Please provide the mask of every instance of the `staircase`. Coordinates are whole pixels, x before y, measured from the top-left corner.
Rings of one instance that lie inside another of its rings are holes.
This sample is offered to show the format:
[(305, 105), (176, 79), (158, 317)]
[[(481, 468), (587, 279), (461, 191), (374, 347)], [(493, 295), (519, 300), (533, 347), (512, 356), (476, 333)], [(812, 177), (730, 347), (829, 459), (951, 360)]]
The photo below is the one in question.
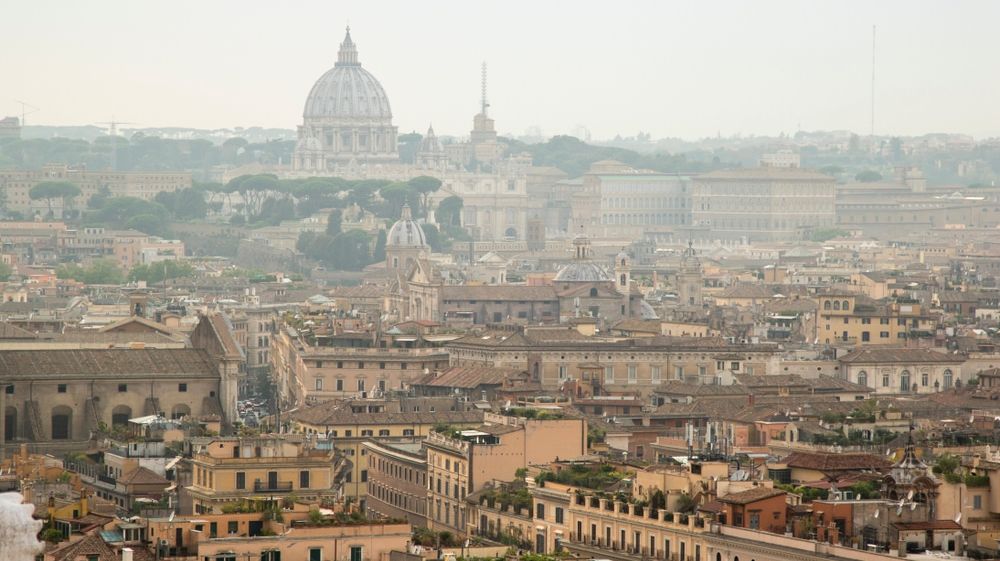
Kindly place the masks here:
[(93, 432), (98, 429), (100, 421), (100, 414), (98, 408), (98, 398), (92, 397), (86, 400), (84, 410), (84, 419), (86, 430), (89, 432)]
[(48, 435), (44, 434), (44, 430), (38, 402), (33, 400), (29, 400), (25, 402), (26, 430), (26, 437), (32, 441), (39, 442), (48, 440)]

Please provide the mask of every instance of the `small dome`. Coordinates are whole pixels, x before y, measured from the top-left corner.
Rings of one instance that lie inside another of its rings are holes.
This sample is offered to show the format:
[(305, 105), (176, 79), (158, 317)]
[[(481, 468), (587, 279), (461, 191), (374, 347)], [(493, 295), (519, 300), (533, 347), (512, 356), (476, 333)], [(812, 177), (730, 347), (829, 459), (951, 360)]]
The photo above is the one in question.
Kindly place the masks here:
[(428, 248), (429, 244), (427, 242), (425, 234), (421, 226), (412, 219), (410, 208), (408, 205), (404, 205), (402, 211), (401, 218), (393, 224), (388, 233), (386, 243), (386, 247), (393, 248)]
[(569, 264), (560, 270), (554, 278), (554, 282), (604, 282), (611, 281), (611, 279), (605, 270), (600, 266), (592, 262), (583, 262), (577, 261)]

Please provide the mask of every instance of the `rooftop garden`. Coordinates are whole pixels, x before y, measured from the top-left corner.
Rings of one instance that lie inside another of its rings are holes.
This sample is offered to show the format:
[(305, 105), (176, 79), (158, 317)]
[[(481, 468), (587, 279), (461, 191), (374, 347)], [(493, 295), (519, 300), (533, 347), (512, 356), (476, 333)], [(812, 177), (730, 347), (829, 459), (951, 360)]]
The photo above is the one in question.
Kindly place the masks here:
[(610, 464), (593, 465), (579, 464), (574, 464), (557, 471), (544, 471), (534, 478), (541, 487), (547, 480), (575, 487), (604, 491), (628, 478), (630, 474), (617, 470)]
[(520, 407), (513, 407), (515, 408), (506, 409), (505, 414), (516, 417), (528, 419), (543, 420), (552, 420), (564, 418), (564, 413), (557, 411), (543, 410), (534, 408)]

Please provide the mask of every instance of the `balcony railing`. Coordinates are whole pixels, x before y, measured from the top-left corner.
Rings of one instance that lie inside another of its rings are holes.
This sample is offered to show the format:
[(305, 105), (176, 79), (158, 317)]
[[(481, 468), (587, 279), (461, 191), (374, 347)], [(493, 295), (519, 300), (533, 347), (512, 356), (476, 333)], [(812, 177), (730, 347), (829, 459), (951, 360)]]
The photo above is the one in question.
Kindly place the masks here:
[(290, 492), (293, 488), (293, 482), (289, 481), (271, 482), (266, 482), (256, 481), (254, 484), (254, 492)]

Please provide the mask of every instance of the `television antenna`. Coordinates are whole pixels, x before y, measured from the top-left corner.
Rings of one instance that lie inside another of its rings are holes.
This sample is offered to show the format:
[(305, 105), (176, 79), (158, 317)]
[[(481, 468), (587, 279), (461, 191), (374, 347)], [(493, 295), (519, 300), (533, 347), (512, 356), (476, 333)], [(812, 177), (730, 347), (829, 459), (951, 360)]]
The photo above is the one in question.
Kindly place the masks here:
[(40, 111), (41, 109), (28, 103), (20, 100), (13, 100), (21, 106), (21, 119), (20, 124), (23, 128), (26, 124), (26, 116)]

